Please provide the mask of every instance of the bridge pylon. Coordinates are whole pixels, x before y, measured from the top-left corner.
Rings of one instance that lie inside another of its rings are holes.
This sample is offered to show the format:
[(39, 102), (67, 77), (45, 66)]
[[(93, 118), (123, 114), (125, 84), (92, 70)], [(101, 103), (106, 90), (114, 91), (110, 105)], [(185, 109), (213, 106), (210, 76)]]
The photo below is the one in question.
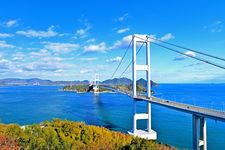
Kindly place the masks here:
[(193, 134), (192, 132), (193, 138), (192, 137), (193, 141), (193, 150), (207, 150), (207, 143), (206, 126), (206, 121), (205, 117), (196, 115), (197, 114), (193, 114), (192, 117), (192, 126)]
[(93, 80), (89, 82), (89, 90), (88, 91), (94, 90), (93, 91), (93, 93), (96, 95), (100, 94), (99, 93), (99, 85), (100, 81), (99, 78), (99, 74), (95, 74), (94, 77), (94, 79)]
[[(133, 35), (132, 39), (133, 43), (132, 54), (132, 71), (133, 91), (133, 130), (128, 134), (131, 134), (135, 136), (151, 140), (156, 140), (157, 138), (157, 134), (153, 129), (152, 131), (151, 122), (151, 104), (150, 102), (146, 102), (147, 104), (147, 108), (146, 113), (137, 113), (137, 105), (138, 101), (139, 100), (135, 99), (137, 95), (137, 71), (144, 71), (146, 72), (147, 80), (147, 97), (150, 98), (151, 96), (151, 87), (150, 68), (150, 40), (149, 40), (147, 35)], [(145, 44), (146, 52), (146, 64), (142, 65), (137, 65), (136, 61), (137, 51), (137, 43), (140, 43)], [(137, 128), (137, 121), (139, 120), (147, 120), (147, 130), (141, 130)]]

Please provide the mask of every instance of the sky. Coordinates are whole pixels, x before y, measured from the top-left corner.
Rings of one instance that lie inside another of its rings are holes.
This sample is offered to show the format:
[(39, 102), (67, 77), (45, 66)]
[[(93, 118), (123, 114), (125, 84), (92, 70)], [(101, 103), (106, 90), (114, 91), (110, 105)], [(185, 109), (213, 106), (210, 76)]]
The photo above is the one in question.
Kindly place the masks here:
[[(184, 46), (217, 56), (225, 57), (225, 1), (189, 0), (176, 0), (166, 1), (160, 0), (156, 1), (148, 0), (139, 1), (117, 0), (110, 1), (90, 0), (80, 1), (82, 0), (38, 0), (34, 1), (26, 0), (2, 0), (0, 3), (0, 79), (7, 78), (38, 78), (56, 80), (92, 80), (95, 74), (99, 74), (101, 80), (109, 79), (119, 63), (130, 41), (133, 34), (146, 34), (162, 40)], [(178, 54), (169, 51), (151, 44), (151, 76), (152, 80), (162, 83), (220, 83), (225, 82), (225, 71), (223, 70)], [(131, 60), (132, 49), (129, 48), (128, 53), (114, 77), (119, 77)], [(225, 62), (207, 58), (195, 53), (183, 50), (183, 52), (189, 55), (207, 59), (218, 64), (225, 65)], [(137, 57), (137, 64), (144, 64), (145, 54), (144, 48)], [(131, 78), (131, 66), (122, 76)], [(145, 77), (145, 72), (138, 72), (138, 78)]]

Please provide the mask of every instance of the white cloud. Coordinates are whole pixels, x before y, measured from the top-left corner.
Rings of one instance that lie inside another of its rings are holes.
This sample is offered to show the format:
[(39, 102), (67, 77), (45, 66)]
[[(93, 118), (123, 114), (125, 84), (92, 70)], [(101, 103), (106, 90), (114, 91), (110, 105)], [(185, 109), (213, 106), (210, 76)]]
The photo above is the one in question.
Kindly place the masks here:
[(222, 32), (223, 26), (223, 25), (222, 21), (218, 21), (220, 20), (216, 21), (212, 24), (211, 31), (211, 32), (215, 33), (216, 32)]
[(196, 55), (196, 53), (191, 51), (186, 51), (185, 54), (189, 56), (195, 57)]
[(59, 69), (53, 72), (57, 73), (62, 73), (64, 71), (61, 69)]
[[(129, 35), (124, 37), (120, 40), (117, 40), (116, 43), (115, 41), (113, 45), (107, 48), (107, 50), (120, 49), (122, 49), (127, 48), (130, 43), (132, 39), (132, 36), (134, 35)], [(169, 40), (174, 38), (174, 36), (170, 33), (168, 33), (166, 34), (160, 38), (158, 38), (164, 41)], [(134, 34), (137, 36), (141, 37), (146, 36), (150, 36), (148, 37), (154, 38), (152, 39), (148, 39), (151, 41), (155, 41), (153, 39), (156, 38), (156, 36), (154, 35), (138, 34)], [(140, 44), (139, 42), (138, 47)]]
[(205, 25), (203, 28), (210, 31), (210, 32), (214, 33), (218, 33), (222, 32), (223, 28), (223, 22), (219, 20), (216, 20), (218, 21), (214, 21), (211, 25)]
[(93, 43), (97, 40), (93, 38), (90, 39), (85, 42), (89, 43)]
[(0, 41), (0, 48), (15, 48), (15, 46), (7, 43), (6, 41)]
[(38, 52), (34, 52), (34, 51), (29, 53), (29, 56), (33, 58), (38, 58), (42, 57), (47, 56), (49, 55), (48, 51), (44, 49), (42, 49)]
[(87, 23), (85, 23), (85, 27), (83, 28), (78, 29), (76, 32), (76, 36), (80, 38), (84, 38), (88, 36), (88, 31), (92, 28), (91, 25), (90, 25)]
[(58, 53), (65, 53), (70, 52), (76, 50), (80, 48), (80, 45), (79, 44), (69, 43), (61, 43), (55, 42), (57, 43), (51, 42), (43, 42), (44, 46), (44, 48), (55, 52)]
[(106, 61), (107, 63), (120, 62), (122, 59), (122, 57), (116, 56), (118, 57), (107, 59)]
[(23, 70), (26, 71), (55, 71), (59, 69), (57, 66), (53, 65), (46, 64), (35, 62), (37, 63), (32, 63), (28, 64), (25, 66), (24, 66)]
[[(60, 73), (64, 71), (65, 70), (70, 70), (70, 69), (75, 67), (75, 65), (71, 63), (67, 63), (63, 61), (64, 59), (60, 57), (53, 56), (45, 50), (41, 50), (38, 52), (32, 52), (25, 56), (24, 54), (18, 53), (14, 55), (15, 59), (14, 57), (15, 60), (19, 60), (23, 59), (25, 61), (12, 61), (11, 67), (10, 68), (10, 72), (14, 73), (12, 72), (22, 73), (21, 75), (35, 74), (40, 75), (43, 73), (48, 74), (50, 73), (48, 72), (56, 73)], [(35, 58), (37, 59), (32, 59)]]
[(105, 43), (103, 41), (102, 43), (96, 44), (92, 44), (88, 46), (84, 46), (84, 52), (105, 52), (107, 49), (107, 47)]
[(23, 64), (22, 68), (24, 72), (25, 71), (40, 72), (40, 71), (43, 72), (56, 72), (60, 70), (66, 69), (70, 69), (74, 67), (72, 64), (65, 63), (52, 60), (48, 60), (50, 61), (37, 61), (26, 64)]
[(9, 69), (9, 61), (5, 59), (0, 59), (0, 68), (1, 72), (2, 70), (6, 70)]
[(189, 56), (182, 55), (173, 59), (175, 61), (179, 61), (184, 60), (188, 58), (188, 56), (195, 57), (196, 55), (196, 53), (191, 51), (185, 51), (187, 52), (183, 53)]
[(52, 57), (43, 57), (41, 60), (45, 62), (49, 62), (50, 61), (55, 62), (59, 62), (63, 61), (63, 58), (59, 57), (55, 57), (51, 56)]
[(80, 60), (87, 61), (93, 61), (99, 59), (95, 57), (90, 57), (88, 58), (80, 58)]
[(113, 45), (113, 46), (110, 47), (110, 49), (114, 49), (123, 48), (127, 47), (132, 39), (132, 35), (129, 35), (124, 37), (120, 40), (116, 41)]
[[(130, 43), (132, 39), (132, 36), (134, 35), (129, 35), (124, 37), (120, 40), (118, 40), (108, 49), (122, 49), (127, 48)], [(139, 34), (134, 34), (137, 36), (141, 36), (139, 37), (143, 36), (143, 35)], [(153, 35), (148, 35), (151, 37), (155, 36)], [(143, 34), (145, 35), (144, 36), (147, 36), (147, 35)]]
[(190, 65), (186, 65), (183, 67), (191, 67), (198, 66), (204, 64), (203, 62), (195, 62), (197, 63), (188, 64)]
[(22, 73), (25, 72), (21, 69), (15, 69), (13, 70), (17, 73)]
[(13, 59), (11, 60), (18, 61), (23, 61), (25, 59), (25, 55), (23, 53), (19, 52), (18, 52), (13, 55)]
[(50, 26), (47, 31), (38, 31), (30, 29), (31, 30), (21, 31), (17, 31), (16, 34), (22, 35), (28, 37), (33, 37), (42, 38), (53, 37), (58, 35), (58, 33), (54, 31), (54, 26)]
[(12, 34), (4, 33), (0, 33), (0, 38), (6, 38), (14, 36)]
[(4, 25), (4, 26), (10, 28), (8, 27), (12, 27), (16, 25), (17, 24), (17, 20), (9, 20), (5, 22)]
[(125, 28), (124, 28), (117, 30), (117, 33), (120, 34), (124, 33), (131, 30), (130, 29), (129, 27)]
[(166, 34), (161, 37), (157, 37), (156, 35), (152, 34), (149, 35), (145, 34), (137, 34), (135, 35), (143, 38), (144, 36), (148, 36), (149, 37), (149, 41), (155, 42), (159, 42), (158, 41), (154, 39), (157, 39), (163, 41), (167, 41), (175, 38), (173, 34), (172, 33), (168, 33)]
[(117, 19), (119, 21), (123, 21), (129, 17), (129, 15), (130, 14), (126, 13), (125, 14)]
[(4, 59), (2, 54), (0, 54), (0, 72), (4, 71), (8, 71), (11, 65), (11, 61), (10, 61), (6, 59)]
[(163, 41), (168, 41), (168, 40), (176, 38), (170, 33), (168, 33), (166, 34), (159, 39)]
[(84, 74), (89, 73), (92, 71), (88, 69), (82, 69), (81, 71), (80, 69), (80, 74)]
[[(20, 52), (16, 52), (18, 53), (12, 54), (12, 60), (8, 60), (4, 58), (2, 54), (0, 54), (0, 73), (6, 77), (7, 77), (12, 75), (16, 77), (23, 77), (27, 76), (32, 77), (36, 77), (51, 78), (55, 76), (62, 77), (66, 77), (69, 73), (71, 78), (72, 77), (71, 70), (75, 70), (75, 64), (62, 61), (65, 59), (59, 57), (51, 56), (51, 53), (47, 53), (50, 55), (45, 55), (41, 56), (41, 54), (37, 54), (38, 52), (35, 55), (33, 52), (33, 55), (40, 56), (35, 59), (31, 58), (31, 54), (26, 54), (26, 55)], [(45, 50), (40, 50), (39, 53), (45, 53)], [(66, 74), (64, 74), (64, 70)]]

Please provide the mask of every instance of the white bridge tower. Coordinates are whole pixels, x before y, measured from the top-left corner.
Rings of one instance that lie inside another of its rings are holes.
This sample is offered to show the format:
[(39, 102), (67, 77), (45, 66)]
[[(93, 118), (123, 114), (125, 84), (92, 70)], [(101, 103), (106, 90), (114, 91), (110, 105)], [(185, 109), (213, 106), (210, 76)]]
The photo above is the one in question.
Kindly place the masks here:
[[(150, 67), (150, 40), (149, 40), (147, 35), (133, 35), (132, 40), (133, 40), (132, 61), (132, 67), (133, 95), (134, 104), (133, 115), (133, 131), (128, 133), (135, 136), (147, 139), (157, 140), (157, 134), (151, 127), (151, 104), (150, 102), (146, 102), (147, 104), (146, 113), (137, 113), (137, 108), (136, 110), (138, 100), (136, 99), (135, 99), (137, 95), (136, 87), (137, 85), (136, 80), (137, 82), (137, 71), (144, 71), (146, 72), (147, 80), (147, 97), (150, 98), (151, 96), (151, 86)], [(144, 65), (137, 65), (136, 60), (137, 47), (137, 43), (141, 43), (145, 45), (146, 51), (146, 64)], [(137, 125), (137, 121), (143, 119), (147, 120), (147, 130), (142, 130), (138, 129)]]
[(98, 94), (99, 92), (99, 81), (100, 83), (99, 78), (99, 74), (95, 74), (95, 75), (93, 83), (94, 87), (93, 85), (93, 90), (94, 94)]

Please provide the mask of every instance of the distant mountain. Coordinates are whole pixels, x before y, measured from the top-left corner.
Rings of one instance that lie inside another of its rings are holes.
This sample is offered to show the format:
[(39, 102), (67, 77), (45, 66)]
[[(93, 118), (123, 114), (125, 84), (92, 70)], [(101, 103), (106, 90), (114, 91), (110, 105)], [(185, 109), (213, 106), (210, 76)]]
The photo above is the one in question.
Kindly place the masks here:
[(16, 86), (17, 85), (51, 85), (53, 81), (49, 80), (43, 80), (38, 78), (24, 79), (10, 78), (6, 78), (8, 79), (1, 79), (0, 81), (0, 85)]
[[(147, 81), (145, 79), (141, 78), (142, 79), (137, 80), (137, 84), (140, 85), (144, 86), (142, 87), (147, 87)], [(153, 86), (157, 86), (157, 82), (156, 84), (155, 82), (151, 80), (151, 85)]]
[(42, 79), (36, 78), (27, 79), (11, 78), (7, 78), (5, 79), (0, 79), (0, 86), (17, 86), (34, 85), (44, 85), (49, 86), (53, 85), (62, 86), (78, 84), (89, 84), (89, 81), (88, 80), (78, 81), (54, 81)]
[[(17, 86), (34, 85), (40, 85), (49, 86), (53, 85), (58, 86), (75, 85), (80, 84), (89, 84), (89, 82), (88, 80), (78, 81), (80, 80), (72, 81), (54, 81), (42, 79), (36, 78), (27, 79), (11, 78), (8, 78), (4, 79), (0, 79), (0, 86)], [(113, 79), (109, 79), (101, 82), (101, 84), (116, 85), (128, 85), (132, 84), (132, 80), (127, 78), (115, 78)], [(147, 81), (141, 78), (142, 79), (137, 80), (137, 84), (139, 84), (145, 87), (147, 86)], [(152, 85), (156, 85), (156, 83), (154, 82), (152, 82)]]
[(102, 82), (101, 81), (102, 84), (117, 85), (129, 85), (133, 82), (129, 79), (124, 77), (125, 78), (119, 78), (109, 79)]
[[(132, 84), (132, 80), (124, 77), (125, 78), (116, 78), (103, 81), (102, 84), (117, 85), (128, 85)], [(141, 86), (147, 87), (147, 81), (142, 78), (138, 80), (137, 79), (137, 84), (139, 85), (143, 85)], [(157, 84), (155, 82), (151, 81), (152, 86), (156, 86)]]
[(89, 81), (87, 80), (80, 81), (76, 80), (78, 81), (54, 81), (53, 80), (52, 85), (57, 85), (61, 86), (72, 85), (85, 84), (89, 84)]
[(37, 78), (33, 78), (31, 79), (27, 79), (25, 80), (28, 85), (36, 85), (40, 84), (44, 85), (48, 85), (53, 83), (53, 81), (49, 80), (45, 80)]
[(73, 81), (74, 84), (89, 84), (89, 81), (87, 80), (79, 81), (78, 79), (77, 81)]

